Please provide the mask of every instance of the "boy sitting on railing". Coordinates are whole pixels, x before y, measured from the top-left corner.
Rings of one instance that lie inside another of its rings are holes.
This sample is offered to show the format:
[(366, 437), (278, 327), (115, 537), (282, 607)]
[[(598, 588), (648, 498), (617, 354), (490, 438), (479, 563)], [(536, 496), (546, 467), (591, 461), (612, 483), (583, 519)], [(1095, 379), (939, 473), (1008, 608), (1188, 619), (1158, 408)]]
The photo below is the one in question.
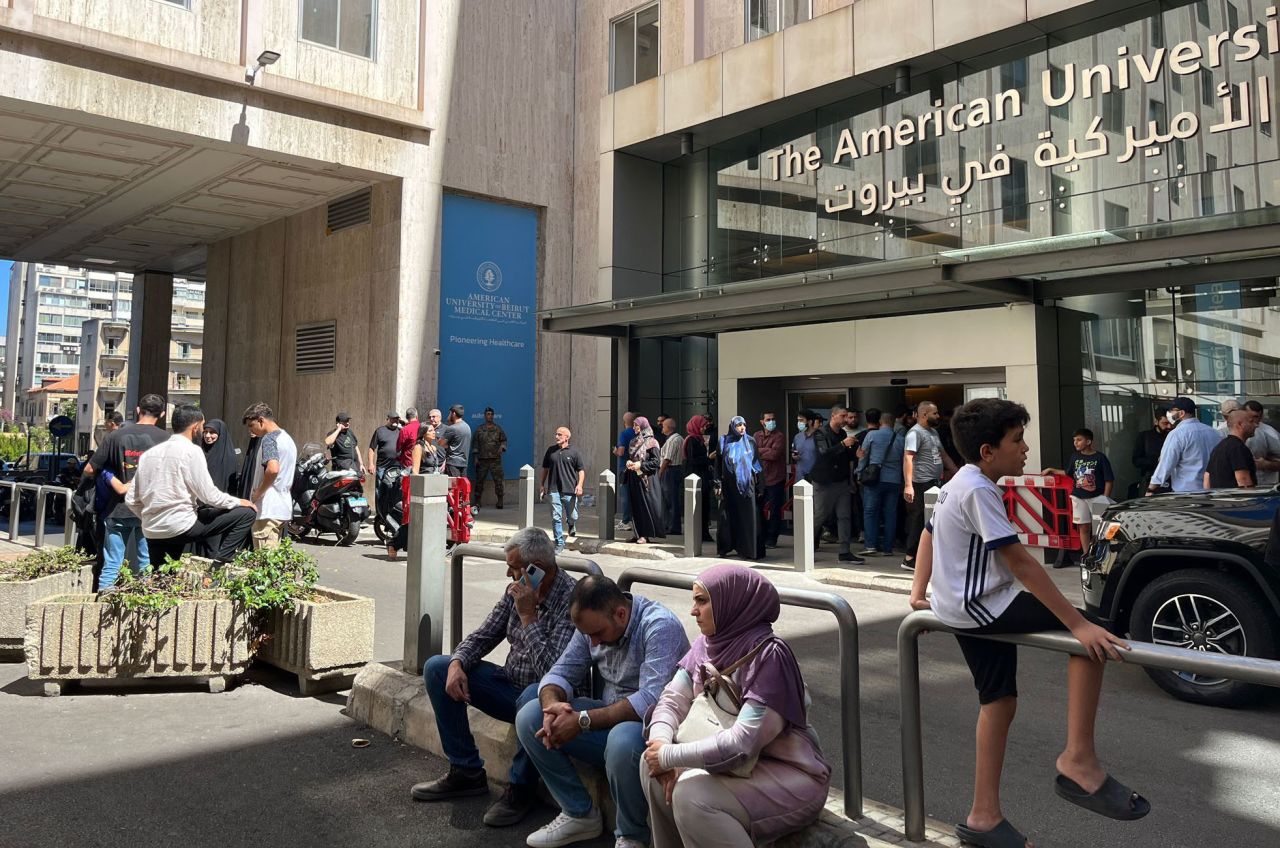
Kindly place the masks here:
[[(1105, 659), (1121, 660), (1128, 644), (1088, 620), (1059, 591), (1042, 566), (1019, 541), (994, 482), (1001, 477), (1022, 475), (1028, 449), (1023, 434), (1030, 417), (1022, 404), (989, 398), (969, 402), (957, 412), (951, 425), (957, 447), (968, 463), (941, 490), (933, 516), (922, 537), (911, 595), (914, 609), (931, 609), (944, 624), (976, 634), (1021, 633), (1067, 629), (1088, 650), (1089, 657), (1070, 657), (1068, 665), (1068, 721), (1066, 749), (1057, 757), (1056, 794), (1082, 807), (1117, 820), (1134, 820), (1149, 813), (1150, 803), (1104, 772), (1094, 749), (1094, 728)], [(974, 801), (966, 821), (955, 828), (963, 843), (987, 848), (1022, 848), (1028, 842), (1002, 815), (999, 797), (1000, 776), (1010, 727), (1016, 711), (1017, 648), (1014, 644), (956, 635), (974, 680), (981, 704), (977, 726)], [(927, 586), (932, 588), (932, 601), (924, 599)]]

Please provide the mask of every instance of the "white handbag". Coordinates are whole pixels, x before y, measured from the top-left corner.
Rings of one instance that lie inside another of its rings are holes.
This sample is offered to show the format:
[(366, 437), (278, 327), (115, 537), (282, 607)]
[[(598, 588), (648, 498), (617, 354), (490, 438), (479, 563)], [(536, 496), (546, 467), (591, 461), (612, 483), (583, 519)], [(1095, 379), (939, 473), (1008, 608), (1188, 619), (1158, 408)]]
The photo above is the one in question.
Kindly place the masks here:
[[(742, 699), (739, 690), (730, 678), (733, 673), (756, 656), (769, 641), (767, 638), (723, 672), (717, 671), (709, 661), (702, 664), (703, 690), (693, 701), (687, 714), (680, 724), (673, 742), (680, 743), (701, 741), (733, 726), (742, 707)], [(749, 777), (757, 764), (758, 754), (727, 773), (739, 777)]]

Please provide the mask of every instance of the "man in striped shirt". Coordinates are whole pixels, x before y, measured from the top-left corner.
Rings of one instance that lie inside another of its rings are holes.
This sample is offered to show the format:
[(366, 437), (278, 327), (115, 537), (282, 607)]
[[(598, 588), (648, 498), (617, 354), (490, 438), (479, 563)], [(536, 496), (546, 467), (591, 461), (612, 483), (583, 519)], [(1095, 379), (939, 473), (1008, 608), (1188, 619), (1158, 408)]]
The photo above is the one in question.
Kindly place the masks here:
[[(1065, 800), (1118, 820), (1144, 817), (1151, 805), (1104, 772), (1094, 749), (1094, 728), (1105, 659), (1119, 660), (1127, 644), (1090, 621), (1061, 594), (1043, 567), (1022, 545), (1003, 505), (995, 480), (1022, 474), (1028, 449), (1023, 433), (1030, 416), (1021, 404), (990, 398), (969, 402), (954, 417), (952, 427), (957, 447), (968, 462), (942, 489), (932, 518), (922, 535), (910, 600), (913, 609), (931, 608), (943, 623), (969, 634), (1002, 634), (1066, 629), (1084, 646), (1087, 656), (1069, 658), (1067, 747), (1057, 758), (1056, 792)], [(1017, 708), (1017, 646), (966, 635), (956, 635), (977, 690), (980, 705), (976, 744), (977, 764), (973, 803), (965, 823), (955, 828), (961, 841), (978, 846), (1023, 845), (1025, 840), (1002, 815), (998, 788), (1008, 735)], [(925, 600), (926, 587), (932, 587), (932, 600)]]

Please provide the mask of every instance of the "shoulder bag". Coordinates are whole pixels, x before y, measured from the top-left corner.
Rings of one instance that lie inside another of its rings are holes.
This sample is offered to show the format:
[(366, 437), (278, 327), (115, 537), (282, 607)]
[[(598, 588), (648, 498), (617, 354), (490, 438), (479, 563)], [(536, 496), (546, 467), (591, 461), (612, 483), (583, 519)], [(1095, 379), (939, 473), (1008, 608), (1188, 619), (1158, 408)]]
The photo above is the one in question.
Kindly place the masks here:
[[(732, 674), (756, 657), (773, 636), (764, 640), (740, 659), (723, 671), (717, 671), (710, 662), (704, 662), (701, 667), (703, 682), (703, 691), (693, 701), (687, 714), (677, 730), (674, 742), (680, 743), (701, 741), (733, 726), (741, 709), (743, 702), (740, 691), (730, 678)], [(727, 773), (737, 777), (749, 777), (754, 769), (758, 760), (757, 754)]]

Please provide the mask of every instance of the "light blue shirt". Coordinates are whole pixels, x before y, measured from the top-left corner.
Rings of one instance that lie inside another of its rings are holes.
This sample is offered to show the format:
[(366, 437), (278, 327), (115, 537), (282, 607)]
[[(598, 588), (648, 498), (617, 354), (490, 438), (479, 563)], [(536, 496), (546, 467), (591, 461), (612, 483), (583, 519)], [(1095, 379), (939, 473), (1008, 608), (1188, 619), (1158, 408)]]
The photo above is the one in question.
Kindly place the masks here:
[(812, 470), (816, 461), (816, 451), (811, 433), (812, 431), (799, 433), (794, 437), (792, 445), (798, 457), (795, 467), (795, 476), (798, 481), (807, 476)]
[(603, 682), (602, 700), (608, 705), (626, 698), (641, 719), (656, 703), (663, 690), (674, 676), (679, 661), (689, 649), (689, 642), (679, 619), (662, 604), (638, 595), (627, 595), (632, 601), (631, 617), (623, 636), (616, 644), (602, 644), (592, 647), (588, 637), (576, 630), (564, 652), (540, 682), (539, 690), (553, 684), (564, 690), (568, 699), (592, 696), (590, 691), (575, 692), (575, 687), (587, 687), (589, 678), (587, 673), (594, 667)]
[(859, 473), (869, 465), (881, 465), (880, 481), (885, 483), (904, 484), (903, 459), (905, 446), (902, 434), (888, 427), (881, 427), (869, 433), (863, 443), (864, 455), (856, 468)]
[(1222, 435), (1197, 419), (1185, 418), (1173, 430), (1166, 439), (1161, 450), (1158, 464), (1151, 478), (1150, 486), (1170, 485), (1174, 492), (1199, 492), (1205, 490), (1203, 476), (1212, 451), (1222, 439)]

